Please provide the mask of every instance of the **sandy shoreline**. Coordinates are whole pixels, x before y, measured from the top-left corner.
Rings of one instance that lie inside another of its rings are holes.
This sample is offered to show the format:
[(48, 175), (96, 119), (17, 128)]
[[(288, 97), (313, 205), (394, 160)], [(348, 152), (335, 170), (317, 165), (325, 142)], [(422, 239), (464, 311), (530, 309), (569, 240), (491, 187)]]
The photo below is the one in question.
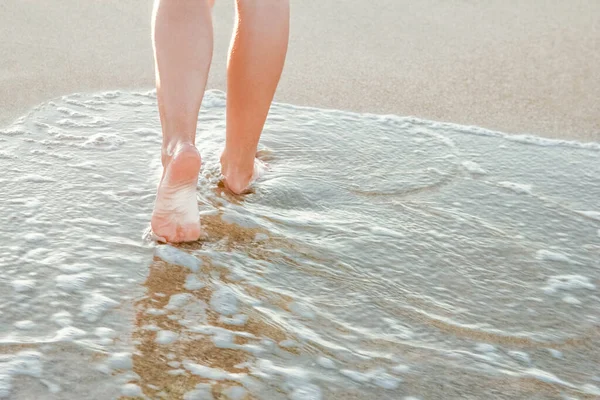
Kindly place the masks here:
[[(366, 2), (348, 2), (343, 10), (331, 3), (310, 0), (292, 3), (292, 28), (289, 55), (276, 100), (295, 104), (378, 113), (391, 113), (464, 124), (477, 125), (496, 130), (587, 141), (600, 141), (600, 75), (596, 71), (600, 63), (600, 3), (591, 1), (537, 1), (516, 5), (495, 0), (482, 5), (460, 1), (445, 3), (429, 0), (415, 5), (410, 2), (383, 0), (374, 8)], [(0, 55), (0, 125), (6, 125), (33, 106), (56, 96), (81, 91), (153, 87), (153, 70), (151, 44), (149, 39), (151, 2), (139, 0), (124, 2), (30, 1), (7, 0), (0, 5)], [(225, 89), (225, 62), (233, 15), (233, 2), (218, 0), (214, 10), (215, 50), (208, 88)]]

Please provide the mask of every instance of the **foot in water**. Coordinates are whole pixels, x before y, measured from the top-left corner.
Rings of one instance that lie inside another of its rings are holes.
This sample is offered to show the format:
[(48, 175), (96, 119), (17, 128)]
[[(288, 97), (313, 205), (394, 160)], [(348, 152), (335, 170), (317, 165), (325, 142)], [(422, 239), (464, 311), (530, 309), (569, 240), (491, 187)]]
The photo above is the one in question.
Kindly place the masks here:
[(266, 167), (263, 162), (256, 158), (249, 160), (244, 160), (229, 158), (225, 152), (221, 155), (221, 172), (224, 178), (223, 182), (224, 182), (226, 188), (235, 194), (244, 194), (249, 192), (252, 184), (263, 174)]
[(163, 163), (164, 169), (161, 181), (158, 187), (156, 200), (151, 221), (152, 232), (162, 241), (173, 243), (193, 241), (197, 240), (202, 234), (201, 230), (198, 205), (196, 195), (197, 180), (201, 164), (200, 154), (192, 143), (178, 144), (171, 156), (167, 156)]

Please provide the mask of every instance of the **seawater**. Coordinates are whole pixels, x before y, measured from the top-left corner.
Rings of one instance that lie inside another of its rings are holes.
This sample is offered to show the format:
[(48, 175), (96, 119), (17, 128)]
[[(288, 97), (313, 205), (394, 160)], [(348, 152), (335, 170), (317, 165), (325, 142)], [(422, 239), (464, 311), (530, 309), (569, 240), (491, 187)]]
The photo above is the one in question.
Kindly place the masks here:
[(550, 140), (404, 117), (362, 114), (273, 103), (258, 155), (269, 168), (250, 194), (235, 198), (222, 189), (218, 160), (224, 142), (225, 95), (214, 90), (206, 93), (198, 123), (197, 144), (204, 160), (197, 192), (206, 240), (177, 246), (160, 245), (143, 238), (148, 227), (160, 168), (160, 131), (155, 92), (116, 92), (73, 94), (43, 104), (0, 132), (0, 398), (23, 399), (289, 399), (584, 399), (600, 397), (600, 144)]

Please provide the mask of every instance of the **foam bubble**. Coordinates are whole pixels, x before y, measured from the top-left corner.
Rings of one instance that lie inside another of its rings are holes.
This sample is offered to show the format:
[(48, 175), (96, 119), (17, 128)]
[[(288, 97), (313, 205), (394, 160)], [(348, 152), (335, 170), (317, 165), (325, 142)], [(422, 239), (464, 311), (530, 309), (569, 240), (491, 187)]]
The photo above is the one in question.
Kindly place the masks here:
[(549, 261), (561, 262), (570, 263), (571, 261), (569, 257), (562, 253), (557, 252), (548, 250), (541, 249), (543, 250), (538, 250), (536, 253), (536, 258), (540, 260)]
[(202, 264), (200, 260), (193, 256), (169, 245), (159, 245), (155, 250), (155, 256), (156, 256), (171, 264), (183, 266), (189, 268), (192, 272), (197, 272)]
[(358, 371), (347, 369), (343, 369), (339, 371), (341, 374), (358, 383), (364, 383), (369, 382), (370, 378), (369, 374), (362, 373)]
[(50, 319), (59, 326), (61, 327), (65, 327), (70, 326), (73, 322), (71, 313), (67, 311), (63, 310), (53, 314)]
[(226, 316), (230, 316), (238, 312), (238, 300), (236, 295), (230, 287), (226, 286), (221, 286), (214, 291), (211, 297), (210, 302), (210, 306), (212, 310), (218, 313)]
[(14, 323), (15, 328), (19, 329), (20, 330), (30, 330), (34, 329), (37, 325), (34, 321), (28, 320), (22, 320)]
[(478, 175), (482, 175), (487, 174), (487, 170), (486, 172), (480, 165), (475, 162), (467, 160), (467, 161), (462, 162), (462, 166), (469, 172), (472, 174)]
[(213, 400), (212, 389), (209, 384), (198, 384), (193, 390), (186, 393), (183, 397), (184, 400)]
[(83, 330), (71, 326), (67, 326), (57, 331), (53, 340), (59, 342), (69, 342), (80, 338), (86, 336), (87, 333)]
[(110, 328), (104, 327), (97, 327), (94, 332), (95, 335), (100, 338), (107, 338), (112, 339), (116, 337), (117, 337), (117, 332), (114, 330)]
[(293, 389), (289, 397), (292, 400), (322, 400), (322, 394), (321, 390), (317, 385), (311, 384), (304, 384)]
[(388, 228), (377, 226), (370, 228), (370, 232), (376, 235), (383, 236), (387, 236), (393, 238), (397, 238), (401, 239), (406, 237), (407, 236), (402, 233)]
[(219, 322), (223, 324), (235, 326), (241, 326), (246, 324), (248, 320), (248, 316), (244, 314), (237, 314), (230, 317), (223, 316), (223, 315), (219, 316)]
[(321, 356), (317, 358), (317, 364), (324, 368), (329, 369), (336, 369), (336, 365), (334, 361), (326, 357)]
[(36, 174), (24, 174), (26, 175), (21, 175), (16, 178), (15, 179), (16, 182), (21, 182), (42, 183), (51, 183), (56, 182), (56, 179), (46, 176), (44, 176)]
[(156, 338), (156, 342), (159, 344), (166, 345), (170, 344), (174, 342), (178, 339), (178, 334), (172, 331), (165, 330), (161, 330), (157, 332)]
[(240, 374), (233, 374), (218, 368), (214, 368), (194, 363), (188, 360), (184, 360), (183, 363), (184, 368), (193, 374), (201, 377), (207, 379), (222, 381), (223, 380), (231, 380), (235, 381), (240, 379)]
[(560, 291), (578, 290), (579, 289), (594, 290), (596, 287), (589, 278), (579, 275), (558, 275), (552, 276), (547, 280), (547, 285), (543, 289), (545, 293), (550, 294)]
[(68, 275), (59, 275), (55, 278), (56, 282), (56, 285), (58, 288), (67, 292), (77, 292), (83, 290), (87, 281), (92, 278), (92, 274), (85, 272), (80, 273)]
[(400, 379), (393, 376), (387, 373), (383, 372), (379, 372), (372, 375), (371, 378), (372, 383), (380, 387), (388, 390), (392, 390), (397, 389), (400, 385)]
[(43, 240), (47, 237), (43, 234), (41, 233), (29, 233), (25, 235), (24, 234), (23, 238), (25, 241), (30, 242), (38, 242)]
[(231, 400), (242, 400), (246, 397), (247, 393), (246, 389), (240, 386), (230, 386), (221, 392)]
[(512, 191), (517, 194), (531, 194), (532, 190), (532, 185), (527, 184), (523, 184), (505, 181), (498, 183), (498, 186)]
[(42, 354), (36, 351), (27, 350), (18, 353), (14, 356), (9, 358), (8, 361), (0, 362), (0, 398), (7, 398), (11, 395), (12, 389), (12, 384), (15, 377), (20, 376), (28, 376), (38, 378), (42, 376), (43, 371), (42, 362)]
[(511, 357), (516, 359), (528, 365), (532, 364), (531, 363), (531, 359), (529, 355), (527, 353), (519, 351), (509, 351), (508, 353)]
[(133, 383), (127, 383), (121, 387), (121, 393), (123, 396), (134, 397), (143, 397), (143, 392), (141, 388), (137, 385)]
[(95, 292), (90, 295), (81, 306), (81, 311), (84, 318), (90, 322), (95, 322), (99, 320), (103, 315), (107, 311), (112, 308), (116, 307), (119, 303), (112, 299), (99, 293)]
[(32, 291), (35, 287), (36, 286), (36, 282), (34, 280), (30, 279), (18, 279), (13, 281), (12, 280), (11, 285), (16, 292), (21, 293)]
[(576, 297), (569, 295), (562, 297), (562, 301), (568, 304), (574, 305), (578, 305), (581, 304), (581, 301), (576, 298)]
[(187, 304), (189, 302), (194, 298), (194, 296), (188, 293), (178, 293), (180, 294), (175, 294), (170, 296), (168, 304), (164, 308), (170, 310), (175, 310), (180, 308)]
[(600, 221), (600, 212), (596, 211), (578, 211), (578, 213), (588, 218)]
[(489, 353), (494, 352), (496, 351), (496, 347), (490, 344), (484, 343), (480, 343), (475, 347), (476, 351), (477, 351), (485, 353)]
[(109, 356), (108, 360), (108, 364), (112, 369), (119, 370), (129, 370), (133, 368), (133, 364), (132, 357), (131, 353), (127, 352), (120, 352), (118, 353), (114, 353)]

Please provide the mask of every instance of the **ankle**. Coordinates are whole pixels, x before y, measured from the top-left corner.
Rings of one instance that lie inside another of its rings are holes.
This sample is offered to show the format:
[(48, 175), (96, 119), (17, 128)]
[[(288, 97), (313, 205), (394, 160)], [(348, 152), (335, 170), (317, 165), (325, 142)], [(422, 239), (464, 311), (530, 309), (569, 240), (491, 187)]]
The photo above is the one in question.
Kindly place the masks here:
[(250, 169), (251, 170), (253, 168), (255, 155), (256, 151), (241, 151), (238, 149), (233, 149), (225, 148), (221, 156), (220, 161), (223, 168), (239, 171)]
[(184, 149), (189, 148), (195, 149), (195, 145), (193, 140), (187, 139), (178, 139), (174, 140), (169, 140), (171, 141), (163, 140), (161, 151), (161, 159), (163, 167), (167, 166), (175, 155)]

